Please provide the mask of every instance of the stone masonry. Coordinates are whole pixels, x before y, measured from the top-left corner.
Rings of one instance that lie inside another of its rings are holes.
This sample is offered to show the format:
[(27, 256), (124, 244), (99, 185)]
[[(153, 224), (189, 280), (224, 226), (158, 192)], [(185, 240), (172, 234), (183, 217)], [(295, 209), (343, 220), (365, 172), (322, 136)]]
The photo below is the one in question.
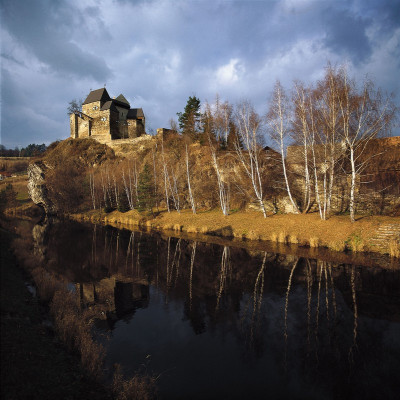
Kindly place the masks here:
[(86, 99), (82, 105), (82, 111), (77, 112), (70, 114), (70, 129), (72, 138), (79, 138), (92, 137), (98, 141), (106, 143), (113, 140), (135, 138), (145, 134), (145, 118), (142, 108), (131, 109), (129, 103), (121, 93), (118, 97), (112, 99), (105, 88), (101, 88), (90, 92)]

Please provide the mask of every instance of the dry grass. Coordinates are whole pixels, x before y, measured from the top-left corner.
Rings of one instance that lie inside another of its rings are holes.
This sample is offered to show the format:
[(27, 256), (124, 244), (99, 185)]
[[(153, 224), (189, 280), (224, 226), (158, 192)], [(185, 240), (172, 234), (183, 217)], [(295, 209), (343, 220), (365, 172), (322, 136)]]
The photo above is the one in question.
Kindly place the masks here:
[(274, 242), (278, 242), (278, 233), (274, 232), (272, 232), (270, 238), (271, 241)]
[(174, 224), (173, 226), (173, 230), (179, 232), (183, 231), (182, 230), (182, 225), (178, 224)]
[(287, 239), (288, 243), (295, 244), (299, 244), (300, 242), (297, 236), (292, 234), (293, 235), (288, 235)]
[(279, 232), (277, 240), (280, 243), (287, 244), (288, 242), (288, 233), (285, 231), (281, 231), (283, 232)]
[(20, 263), (26, 270), (30, 272), (36, 287), (37, 293), (40, 301), (45, 303), (50, 304), (50, 312), (53, 318), (56, 331), (60, 338), (70, 350), (76, 351), (80, 355), (82, 364), (89, 374), (96, 378), (100, 378), (102, 374), (104, 351), (103, 347), (94, 341), (91, 334), (91, 315), (83, 313), (80, 308), (78, 299), (76, 295), (67, 290), (67, 282), (54, 273), (41, 266), (42, 262), (41, 258), (37, 255), (33, 254), (33, 247), (31, 241), (31, 228), (28, 224), (25, 226), (21, 226), (18, 232), (22, 237), (14, 240), (13, 245), (14, 251)]
[(115, 400), (150, 400), (156, 398), (156, 378), (146, 374), (142, 374), (136, 373), (133, 378), (126, 380), (123, 377), (121, 370), (121, 366), (118, 364), (116, 364), (113, 378), (113, 382), (112, 386)]
[(309, 239), (309, 243), (310, 247), (316, 248), (320, 247), (321, 242), (319, 238), (314, 236)]
[(36, 267), (31, 273), (37, 289), (38, 295), (41, 301), (45, 303), (49, 303), (52, 300), (55, 293), (62, 290), (66, 287), (66, 283), (62, 281), (58, 278), (52, 273), (47, 271), (41, 267)]
[(206, 226), (202, 226), (200, 229), (200, 233), (205, 234), (207, 234), (209, 232), (209, 228)]
[[(263, 218), (262, 214), (256, 211), (240, 211), (224, 217), (220, 210), (204, 211), (200, 210), (196, 215), (189, 210), (182, 210), (180, 214), (174, 211), (168, 213), (162, 209), (158, 216), (151, 220), (154, 224), (164, 230), (173, 229), (175, 225), (182, 226), (182, 231), (194, 233), (210, 234), (224, 237), (224, 228), (230, 226), (229, 233), (239, 238), (254, 240), (260, 239), (283, 243), (296, 243), (302, 246), (309, 245), (311, 237), (314, 247), (326, 247), (342, 251), (346, 242), (353, 235), (362, 235), (362, 245), (356, 241), (346, 243), (347, 247), (355, 251), (384, 251), (368, 245), (369, 239), (373, 237), (380, 225), (391, 223), (399, 223), (399, 217), (378, 216), (358, 217), (355, 223), (350, 222), (349, 216), (334, 216), (323, 222), (317, 213), (293, 215), (275, 215)], [(120, 213), (116, 211), (109, 214), (110, 218), (129, 225), (126, 221), (135, 221), (144, 225), (146, 223), (140, 221), (141, 215), (136, 212)]]
[(54, 295), (50, 308), (55, 324), (56, 330), (59, 336), (69, 349), (77, 351), (81, 358), (81, 362), (84, 368), (88, 371), (90, 375), (98, 379), (102, 378), (102, 370), (104, 361), (105, 351), (104, 347), (93, 340), (91, 332), (92, 324), (92, 319), (87, 318), (80, 309), (77, 297), (72, 293), (66, 290), (59, 290)]
[(187, 228), (187, 232), (190, 233), (198, 233), (199, 231), (200, 230), (196, 227), (194, 226), (190, 226)]
[(250, 240), (260, 240), (260, 234), (256, 232), (253, 230), (252, 230), (247, 234), (246, 238)]
[(329, 243), (328, 242), (328, 246), (330, 250), (341, 252), (345, 251), (346, 247), (346, 243), (345, 242), (337, 241), (333, 241)]
[(392, 238), (389, 241), (388, 245), (389, 251), (390, 256), (394, 258), (400, 258), (400, 239)]

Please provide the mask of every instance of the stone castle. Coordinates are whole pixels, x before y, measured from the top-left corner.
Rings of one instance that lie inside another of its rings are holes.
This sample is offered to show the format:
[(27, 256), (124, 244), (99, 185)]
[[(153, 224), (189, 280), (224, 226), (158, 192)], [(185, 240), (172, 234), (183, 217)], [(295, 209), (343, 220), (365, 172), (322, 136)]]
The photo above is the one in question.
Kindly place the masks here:
[(92, 137), (97, 140), (103, 142), (108, 142), (118, 139), (124, 139), (137, 138), (145, 133), (145, 117), (142, 108), (130, 108), (130, 104), (122, 94), (115, 98), (111, 98), (105, 88), (101, 88), (90, 92), (82, 105), (82, 111), (77, 111), (70, 114), (70, 129), (72, 138), (79, 138)]

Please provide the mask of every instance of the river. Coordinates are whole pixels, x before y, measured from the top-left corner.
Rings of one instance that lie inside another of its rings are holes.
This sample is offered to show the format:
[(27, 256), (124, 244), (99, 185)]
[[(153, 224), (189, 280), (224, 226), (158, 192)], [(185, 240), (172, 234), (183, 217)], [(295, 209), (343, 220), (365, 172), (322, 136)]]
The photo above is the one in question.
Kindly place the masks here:
[(96, 325), (96, 337), (107, 347), (106, 367), (119, 363), (128, 376), (138, 371), (156, 375), (160, 397), (166, 399), (396, 399), (400, 391), (400, 269), (333, 262), (323, 258), (262, 250), (262, 243), (255, 248), (235, 243), (212, 243), (197, 238), (169, 237), (163, 234), (135, 231), (65, 221), (58, 223), (37, 225), (33, 230), (35, 252), (40, 255), (48, 267), (65, 277), (79, 296), (83, 307), (102, 305)]

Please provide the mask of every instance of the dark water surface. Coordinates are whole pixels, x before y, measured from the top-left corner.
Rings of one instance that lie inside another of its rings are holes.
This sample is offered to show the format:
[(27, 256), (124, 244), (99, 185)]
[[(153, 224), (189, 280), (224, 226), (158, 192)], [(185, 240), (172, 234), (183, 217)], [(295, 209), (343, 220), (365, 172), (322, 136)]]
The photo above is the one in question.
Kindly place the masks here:
[(107, 348), (107, 366), (120, 363), (128, 376), (136, 371), (157, 374), (160, 397), (166, 399), (396, 399), (400, 396), (400, 270), (341, 264), (316, 259), (170, 237), (155, 233), (134, 232), (107, 227), (64, 222), (34, 227), (35, 251), (48, 261), (48, 266), (65, 276), (79, 293), (83, 306), (99, 305), (99, 317), (96, 327), (99, 338)]

